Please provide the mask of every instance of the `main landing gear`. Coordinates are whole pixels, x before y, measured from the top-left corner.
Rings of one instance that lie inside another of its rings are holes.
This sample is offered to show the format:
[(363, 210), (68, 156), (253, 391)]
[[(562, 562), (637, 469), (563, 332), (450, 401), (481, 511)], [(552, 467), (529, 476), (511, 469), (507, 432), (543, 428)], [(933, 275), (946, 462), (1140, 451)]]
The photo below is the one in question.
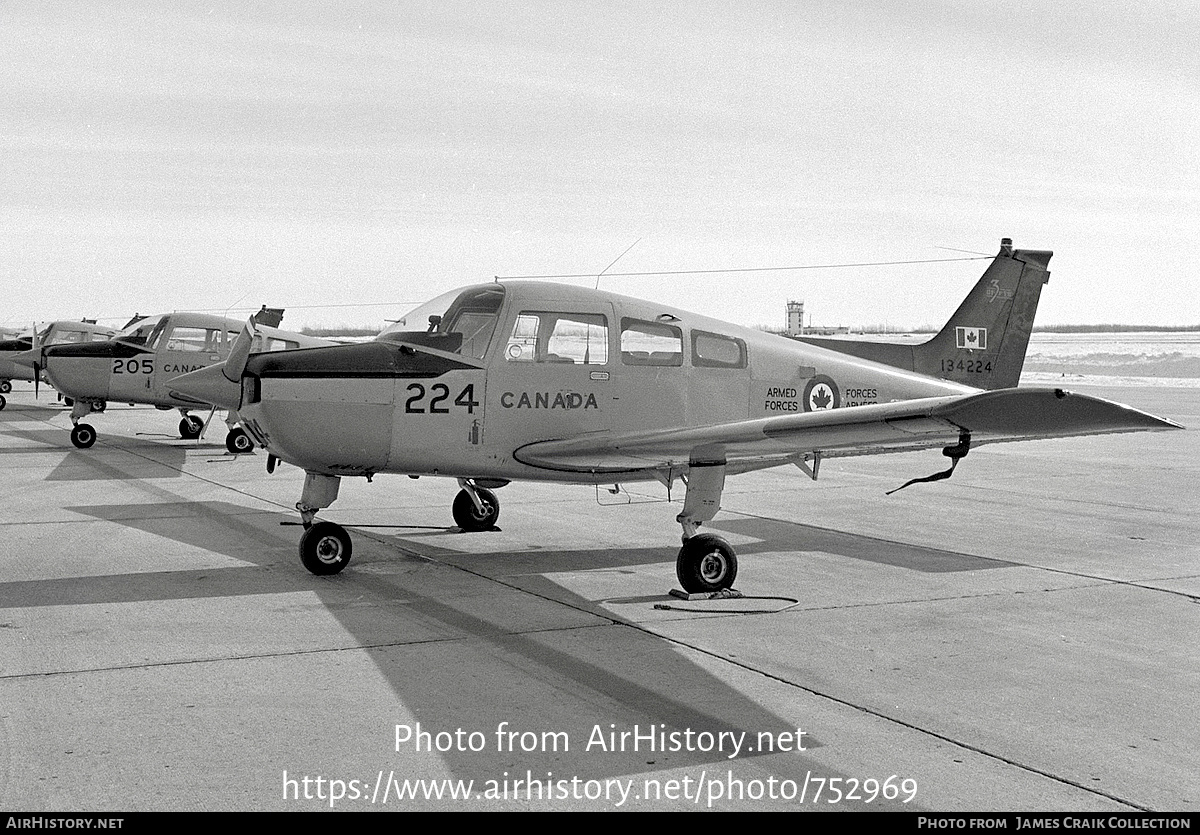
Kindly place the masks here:
[(254, 441), (244, 430), (239, 427), (234, 427), (228, 432), (225, 443), (228, 451), (233, 454), (243, 454), (251, 452), (254, 448)]
[(685, 591), (691, 593), (709, 593), (731, 588), (737, 575), (738, 565), (735, 551), (725, 539), (714, 534), (698, 533), (699, 525), (712, 519), (720, 508), (720, 500), (723, 489), (725, 470), (725, 462), (699, 462), (691, 461), (683, 512), (676, 517), (683, 528), (683, 544), (678, 553), (676, 563), (676, 576)]
[(11, 381), (7, 380), (2, 380), (4, 381), (0, 381), (0, 393), (7, 394), (11, 392), (12, 388)]
[(464, 531), (474, 532), (494, 529), (500, 511), (499, 502), (494, 492), (489, 489), (477, 486), (472, 479), (457, 479), (461, 489), (453, 501), (452, 512), (456, 524)]
[(181, 438), (185, 440), (194, 440), (199, 438), (204, 428), (204, 422), (198, 417), (185, 413), (183, 415), (178, 426), (178, 430)]

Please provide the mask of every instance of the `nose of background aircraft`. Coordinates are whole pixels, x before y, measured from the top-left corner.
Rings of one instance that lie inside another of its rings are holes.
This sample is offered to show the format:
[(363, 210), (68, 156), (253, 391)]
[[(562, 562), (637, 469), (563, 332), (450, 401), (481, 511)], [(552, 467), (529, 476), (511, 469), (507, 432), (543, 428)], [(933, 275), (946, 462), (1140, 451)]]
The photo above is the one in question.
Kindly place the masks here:
[(226, 409), (237, 409), (240, 403), (241, 395), (240, 384), (229, 380), (223, 374), (225, 363), (218, 363), (199, 370), (187, 373), (171, 379), (167, 385), (173, 396), (182, 395), (182, 399), (194, 399)]
[(33, 370), (31, 365), (22, 364), (17, 358), (22, 355), (18, 354), (14, 354), (6, 358), (0, 358), (0, 380), (33, 380)]
[(54, 388), (66, 396), (79, 399), (108, 400), (109, 386), (112, 358), (81, 351), (82, 346), (53, 346), (45, 349), (42, 356), (43, 369)]
[(15, 364), (27, 368), (32, 374), (35, 362), (41, 363), (41, 351), (26, 350), (9, 356), (8, 360)]

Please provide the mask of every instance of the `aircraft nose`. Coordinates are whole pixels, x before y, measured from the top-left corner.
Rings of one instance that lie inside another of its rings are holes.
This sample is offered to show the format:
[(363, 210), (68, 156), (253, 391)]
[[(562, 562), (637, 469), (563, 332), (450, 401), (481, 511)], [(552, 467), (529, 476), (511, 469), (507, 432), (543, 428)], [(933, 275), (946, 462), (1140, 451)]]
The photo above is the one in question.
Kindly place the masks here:
[(110, 359), (102, 357), (64, 355), (56, 346), (45, 350), (43, 358), (43, 368), (50, 383), (60, 392), (66, 396), (79, 399), (107, 400), (109, 395)]
[(40, 361), (40, 351), (29, 350), (13, 354), (8, 359), (16, 365), (32, 370), (35, 362)]
[(173, 396), (182, 395), (181, 399), (197, 400), (226, 409), (238, 409), (242, 395), (240, 385), (227, 379), (223, 373), (225, 363), (218, 363), (199, 370), (187, 373), (171, 379), (168, 386)]

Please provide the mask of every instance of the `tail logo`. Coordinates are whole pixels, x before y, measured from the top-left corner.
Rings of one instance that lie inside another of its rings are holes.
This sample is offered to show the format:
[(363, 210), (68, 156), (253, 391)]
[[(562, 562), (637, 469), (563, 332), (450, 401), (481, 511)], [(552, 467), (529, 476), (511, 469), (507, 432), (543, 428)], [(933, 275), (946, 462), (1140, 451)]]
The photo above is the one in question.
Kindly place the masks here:
[(957, 347), (961, 349), (976, 350), (987, 350), (987, 328), (963, 327), (956, 327)]
[(1014, 291), (1002, 289), (998, 278), (991, 280), (986, 291), (986, 296), (988, 304), (998, 300), (1005, 301), (1014, 299)]

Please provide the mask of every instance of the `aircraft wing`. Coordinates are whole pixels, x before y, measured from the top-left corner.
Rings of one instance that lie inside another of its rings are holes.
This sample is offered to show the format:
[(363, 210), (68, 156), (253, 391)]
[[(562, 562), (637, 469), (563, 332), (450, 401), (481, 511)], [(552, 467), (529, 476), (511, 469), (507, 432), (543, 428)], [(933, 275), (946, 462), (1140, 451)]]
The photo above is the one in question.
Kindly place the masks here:
[(619, 433), (600, 433), (571, 439), (540, 441), (517, 449), (513, 457), (527, 465), (559, 471), (611, 474), (678, 468), (693, 462), (725, 462), (736, 471), (740, 462), (747, 470), (776, 459), (781, 463), (818, 452), (824, 458), (914, 450), (955, 445), (968, 432), (972, 446), (1000, 442), (1179, 428), (1178, 424), (1118, 403), (1054, 388), (1013, 388), (967, 394), (834, 409), (691, 428)]

